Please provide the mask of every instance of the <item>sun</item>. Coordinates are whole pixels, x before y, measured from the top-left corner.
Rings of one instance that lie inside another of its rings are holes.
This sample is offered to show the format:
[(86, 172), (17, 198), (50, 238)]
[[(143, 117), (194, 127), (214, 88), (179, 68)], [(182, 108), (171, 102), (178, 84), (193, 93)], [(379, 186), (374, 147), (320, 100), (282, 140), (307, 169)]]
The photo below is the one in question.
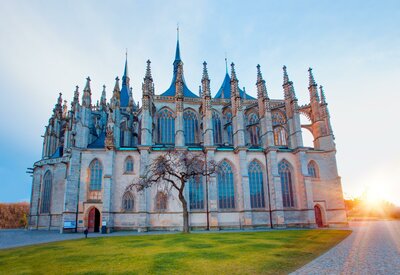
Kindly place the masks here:
[(375, 185), (371, 186), (368, 186), (362, 196), (363, 197), (363, 201), (372, 207), (375, 206), (379, 205), (382, 202), (383, 198), (382, 193), (382, 189), (379, 188)]

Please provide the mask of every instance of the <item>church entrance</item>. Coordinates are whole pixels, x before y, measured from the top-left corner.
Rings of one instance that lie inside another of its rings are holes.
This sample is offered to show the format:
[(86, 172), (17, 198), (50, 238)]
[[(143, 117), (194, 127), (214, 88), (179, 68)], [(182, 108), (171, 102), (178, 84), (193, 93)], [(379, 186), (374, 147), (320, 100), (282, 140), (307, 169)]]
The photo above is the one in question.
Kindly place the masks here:
[(89, 211), (88, 220), (88, 231), (91, 232), (99, 232), (100, 222), (100, 213), (98, 209), (94, 207)]
[(321, 208), (317, 205), (314, 206), (314, 207), (316, 223), (318, 227), (323, 227), (323, 223), (322, 214)]

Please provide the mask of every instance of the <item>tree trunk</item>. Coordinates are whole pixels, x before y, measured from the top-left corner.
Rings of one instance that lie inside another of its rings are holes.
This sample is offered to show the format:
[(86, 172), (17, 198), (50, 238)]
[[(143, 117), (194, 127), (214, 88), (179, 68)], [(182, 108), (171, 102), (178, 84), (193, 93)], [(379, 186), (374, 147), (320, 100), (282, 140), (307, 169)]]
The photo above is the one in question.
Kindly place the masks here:
[(183, 194), (183, 189), (184, 189), (183, 187), (180, 191), (179, 189), (179, 198), (182, 204), (183, 212), (183, 232), (186, 233), (190, 233), (189, 228), (189, 215), (187, 207), (187, 202)]

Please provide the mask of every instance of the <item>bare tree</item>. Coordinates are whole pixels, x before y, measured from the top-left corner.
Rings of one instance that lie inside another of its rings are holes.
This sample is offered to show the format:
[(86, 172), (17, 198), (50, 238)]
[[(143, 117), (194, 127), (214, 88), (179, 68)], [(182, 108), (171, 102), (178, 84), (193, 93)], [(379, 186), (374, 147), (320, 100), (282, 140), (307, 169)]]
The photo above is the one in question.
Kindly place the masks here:
[(170, 150), (154, 159), (152, 163), (146, 167), (146, 172), (141, 178), (127, 187), (128, 190), (135, 188), (140, 191), (153, 186), (164, 187), (167, 192), (169, 192), (174, 189), (178, 192), (178, 197), (182, 205), (183, 213), (183, 233), (189, 233), (189, 225), (188, 204), (183, 193), (187, 182), (193, 177), (197, 183), (202, 176), (209, 176), (215, 173), (218, 168), (217, 164), (213, 161), (207, 161), (203, 153), (192, 153), (188, 151), (182, 151)]

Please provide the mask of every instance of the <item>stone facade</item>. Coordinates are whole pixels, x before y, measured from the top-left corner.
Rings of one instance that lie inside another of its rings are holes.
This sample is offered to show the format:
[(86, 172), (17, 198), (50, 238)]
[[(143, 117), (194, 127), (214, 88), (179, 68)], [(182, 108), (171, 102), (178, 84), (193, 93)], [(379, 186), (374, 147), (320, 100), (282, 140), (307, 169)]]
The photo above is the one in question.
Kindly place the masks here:
[[(259, 66), (257, 66), (257, 99), (240, 89), (233, 62), (230, 76), (227, 69), (221, 89), (212, 98), (206, 62), (204, 64), (199, 95), (192, 93), (186, 86), (178, 41), (174, 65), (173, 78), (170, 88), (161, 95), (156, 95), (149, 60), (142, 86), (142, 107), (133, 101), (126, 62), (121, 88), (117, 77), (111, 100), (107, 102), (105, 85), (100, 101), (92, 105), (90, 80), (88, 76), (80, 104), (78, 87), (76, 87), (70, 109), (60, 95), (44, 135), (42, 159), (34, 164), (29, 225), (31, 229), (56, 229), (62, 231), (81, 231), (87, 227), (97, 231), (102, 223), (109, 230), (182, 230), (182, 208), (175, 192), (166, 193), (166, 205), (161, 208), (156, 198), (159, 191), (157, 187), (146, 189), (142, 192), (132, 191), (128, 197), (126, 188), (146, 172), (147, 164), (166, 150), (190, 150), (195, 154), (202, 154), (207, 159), (226, 164), (232, 174), (234, 207), (222, 207), (224, 198), (221, 177), (216, 174), (201, 180), (200, 194), (196, 195), (201, 206), (190, 209), (190, 227), (203, 229), (272, 227), (289, 227), (342, 226), (347, 225), (340, 178), (338, 174), (335, 155), (336, 151), (327, 103), (322, 87), (318, 90), (311, 68), (309, 72), (310, 103), (299, 107), (292, 82), (288, 79), (287, 67), (283, 67), (283, 99), (270, 99)], [(302, 131), (310, 131), (314, 138), (314, 148), (303, 147)], [(252, 176), (250, 169), (252, 162), (258, 170), (259, 179)], [(305, 115), (311, 122), (307, 125), (300, 124), (300, 115)], [(187, 189), (186, 194), (189, 204), (192, 196)]]

